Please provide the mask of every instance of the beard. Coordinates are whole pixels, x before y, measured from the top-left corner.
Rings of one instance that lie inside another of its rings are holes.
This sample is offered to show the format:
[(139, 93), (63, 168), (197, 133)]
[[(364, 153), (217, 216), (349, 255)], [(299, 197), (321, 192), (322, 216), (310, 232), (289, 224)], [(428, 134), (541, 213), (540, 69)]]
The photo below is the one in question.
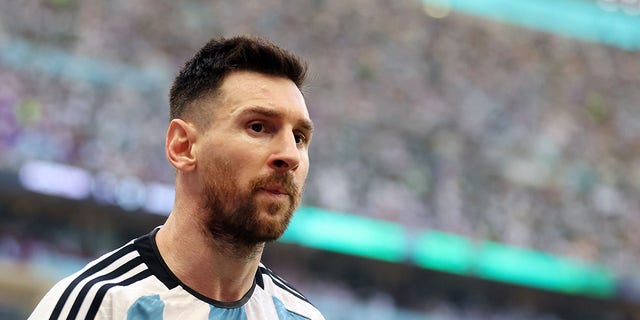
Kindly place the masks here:
[[(203, 190), (206, 200), (206, 207), (208, 214), (205, 221), (205, 230), (212, 238), (232, 245), (250, 247), (262, 243), (277, 240), (286, 230), (292, 216), (300, 201), (300, 192), (293, 181), (293, 175), (288, 172), (281, 172), (253, 180), (245, 190), (238, 186), (230, 168), (214, 168), (215, 173), (206, 176), (218, 178), (207, 178)], [(270, 185), (278, 185), (288, 196), (288, 201), (283, 201), (264, 203), (261, 208), (257, 198), (258, 193)]]

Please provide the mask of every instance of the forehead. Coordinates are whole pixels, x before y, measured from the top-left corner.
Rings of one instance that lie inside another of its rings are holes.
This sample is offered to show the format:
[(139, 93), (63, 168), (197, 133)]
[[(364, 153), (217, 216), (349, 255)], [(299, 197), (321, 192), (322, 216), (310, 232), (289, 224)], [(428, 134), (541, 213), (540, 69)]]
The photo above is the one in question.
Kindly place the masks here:
[(290, 80), (286, 78), (266, 75), (254, 72), (242, 71), (233, 72), (226, 76), (220, 88), (221, 110), (223, 114), (233, 115), (239, 113), (248, 108), (260, 107), (264, 109), (270, 109), (278, 113), (299, 118), (309, 119), (309, 115), (303, 95), (297, 86)]

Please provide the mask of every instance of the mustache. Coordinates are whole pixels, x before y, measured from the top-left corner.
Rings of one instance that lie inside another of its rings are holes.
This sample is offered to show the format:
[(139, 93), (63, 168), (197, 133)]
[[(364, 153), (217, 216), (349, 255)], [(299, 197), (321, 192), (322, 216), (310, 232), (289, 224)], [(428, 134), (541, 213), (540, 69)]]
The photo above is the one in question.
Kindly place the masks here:
[(285, 193), (295, 198), (299, 196), (300, 190), (294, 181), (293, 175), (288, 172), (280, 172), (274, 174), (259, 178), (256, 179), (252, 184), (252, 190), (255, 194), (261, 189), (270, 186), (276, 186), (280, 188)]

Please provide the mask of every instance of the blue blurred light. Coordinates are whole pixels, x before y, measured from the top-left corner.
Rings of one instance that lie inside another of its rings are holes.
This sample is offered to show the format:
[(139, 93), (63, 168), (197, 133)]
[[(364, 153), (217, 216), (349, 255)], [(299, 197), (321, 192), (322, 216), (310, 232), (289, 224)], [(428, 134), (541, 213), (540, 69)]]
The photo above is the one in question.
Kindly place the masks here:
[(617, 11), (613, 12), (605, 10), (601, 5), (594, 1), (560, 0), (530, 0), (526, 1), (502, 0), (421, 0), (423, 4), (432, 6), (443, 7), (447, 9), (540, 31), (552, 33), (585, 41), (604, 44), (632, 51), (640, 50), (640, 19), (636, 16)]

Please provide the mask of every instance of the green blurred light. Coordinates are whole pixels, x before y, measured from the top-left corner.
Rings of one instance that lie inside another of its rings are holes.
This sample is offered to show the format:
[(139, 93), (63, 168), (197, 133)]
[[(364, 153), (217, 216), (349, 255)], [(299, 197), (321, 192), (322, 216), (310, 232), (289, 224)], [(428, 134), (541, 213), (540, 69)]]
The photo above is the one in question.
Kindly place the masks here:
[(422, 0), (422, 4), (439, 7), (485, 18), (512, 24), (535, 30), (553, 33), (585, 41), (607, 44), (626, 50), (640, 50), (640, 21), (639, 17), (619, 12), (609, 12), (604, 10), (594, 1), (562, 0), (529, 0), (525, 1), (511, 0)]
[(474, 249), (471, 242), (468, 238), (446, 233), (434, 231), (428, 231), (417, 237), (416, 239), (413, 257), (417, 265), (425, 268), (463, 275), (469, 273), (473, 261)]
[(616, 287), (615, 276), (604, 266), (595, 265), (556, 256), (542, 252), (514, 247), (487, 241), (477, 241), (458, 235), (431, 230), (418, 233), (411, 237), (405, 228), (397, 224), (349, 214), (333, 212), (312, 207), (302, 207), (297, 211), (281, 241), (314, 248), (397, 263), (410, 262), (427, 269), (564, 293), (601, 298), (609, 298), (614, 294)]
[(502, 244), (486, 242), (479, 247), (474, 273), (478, 277), (482, 278), (571, 294), (580, 294), (595, 297), (609, 297), (614, 293), (615, 283), (613, 275), (605, 268), (551, 255), (546, 253), (507, 246)]
[(404, 260), (408, 246), (407, 238), (403, 227), (396, 224), (353, 215), (334, 212), (311, 207), (302, 207), (295, 214), (287, 231), (280, 241), (300, 244), (306, 246), (392, 262), (400, 262)]

